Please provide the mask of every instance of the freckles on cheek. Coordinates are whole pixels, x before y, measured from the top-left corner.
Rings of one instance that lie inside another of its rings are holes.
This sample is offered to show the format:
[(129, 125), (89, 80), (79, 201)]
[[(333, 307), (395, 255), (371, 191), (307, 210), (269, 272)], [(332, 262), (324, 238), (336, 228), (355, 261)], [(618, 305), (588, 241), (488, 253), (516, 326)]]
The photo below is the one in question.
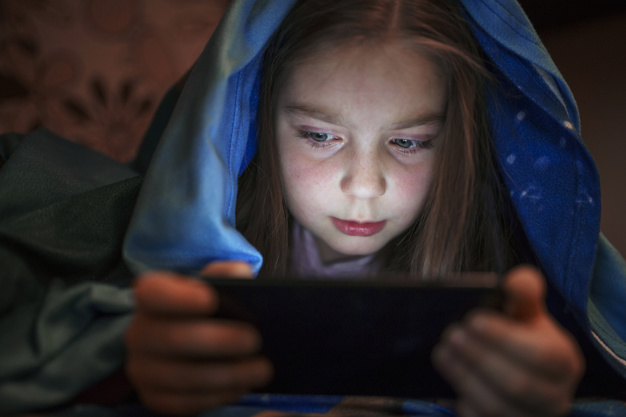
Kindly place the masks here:
[[(289, 178), (291, 182), (299, 184), (299, 188), (306, 187), (313, 187), (318, 188), (330, 185), (329, 180), (332, 169), (329, 164), (312, 158), (308, 155), (297, 152), (290, 152), (285, 159), (285, 163), (284, 170), (285, 178)], [(305, 192), (308, 190), (305, 188)]]
[(290, 185), (290, 193), (293, 194), (309, 195), (314, 191), (327, 189), (330, 185), (327, 177), (328, 173), (321, 168), (318, 164), (311, 164), (301, 160), (294, 158), (288, 165), (287, 173), (288, 177), (287, 181)]
[(316, 223), (335, 206), (337, 199), (337, 187), (333, 187), (333, 180), (332, 169), (326, 164), (322, 162), (300, 157), (294, 157), (286, 161), (285, 172), (290, 178), (285, 177), (285, 183), (287, 196), (286, 200), (289, 211), (301, 224), (309, 226)]
[(432, 181), (432, 163), (426, 163), (398, 173), (397, 177), (397, 183), (401, 194), (411, 200), (407, 203), (419, 204), (420, 208), (429, 189)]

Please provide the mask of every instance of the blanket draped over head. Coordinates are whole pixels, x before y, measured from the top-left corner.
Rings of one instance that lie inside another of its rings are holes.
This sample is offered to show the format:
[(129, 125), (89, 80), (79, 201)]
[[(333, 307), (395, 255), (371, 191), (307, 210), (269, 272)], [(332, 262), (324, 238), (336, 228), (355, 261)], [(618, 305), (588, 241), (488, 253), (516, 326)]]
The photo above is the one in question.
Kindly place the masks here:
[[(255, 121), (258, 102), (259, 74), (264, 46), (296, 0), (234, 0), (194, 67), (181, 94), (169, 93), (156, 117), (170, 118), (165, 130), (147, 133), (161, 139), (145, 176), (93, 152), (67, 142), (46, 131), (1, 137), (0, 149), (0, 231), (0, 413), (17, 413), (62, 405), (88, 387), (121, 367), (124, 359), (123, 333), (134, 307), (129, 284), (131, 276), (148, 269), (165, 269), (194, 274), (212, 260), (234, 259), (248, 261), (258, 272), (263, 258), (234, 227), (237, 179), (256, 152)], [(601, 354), (588, 360), (589, 373), (610, 371), (623, 392), (626, 364), (626, 263), (600, 233), (600, 187), (595, 165), (581, 140), (578, 112), (572, 95), (516, 0), (460, 0), (461, 8), (482, 48), (501, 74), (500, 89), (488, 95), (490, 123), (501, 171), (517, 214), (549, 282), (551, 310), (556, 317), (575, 324), (570, 329), (583, 344)], [(342, 399), (313, 397), (285, 398), (251, 396), (230, 411), (250, 416), (261, 409), (326, 412)], [(626, 412), (624, 405), (607, 401), (600, 403), (578, 403), (574, 415), (616, 415)], [(454, 415), (449, 409), (418, 401), (396, 402), (406, 415)]]

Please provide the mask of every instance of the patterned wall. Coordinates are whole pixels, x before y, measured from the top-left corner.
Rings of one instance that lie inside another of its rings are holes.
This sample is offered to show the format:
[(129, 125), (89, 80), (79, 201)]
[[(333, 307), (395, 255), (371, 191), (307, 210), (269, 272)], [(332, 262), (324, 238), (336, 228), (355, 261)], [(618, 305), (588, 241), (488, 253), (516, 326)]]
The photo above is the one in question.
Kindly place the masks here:
[(193, 63), (213, 31), (228, 4), (226, 0), (0, 0), (0, 132), (14, 131), (25, 132), (44, 126), (63, 136), (96, 149), (122, 161), (129, 161), (134, 155), (139, 141), (162, 95)]

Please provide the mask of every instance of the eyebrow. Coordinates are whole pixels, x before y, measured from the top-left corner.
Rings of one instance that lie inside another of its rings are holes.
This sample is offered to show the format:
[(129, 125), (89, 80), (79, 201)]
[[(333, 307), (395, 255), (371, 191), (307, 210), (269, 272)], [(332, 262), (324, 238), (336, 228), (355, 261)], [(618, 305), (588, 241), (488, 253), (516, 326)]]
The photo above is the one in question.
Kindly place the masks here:
[[(305, 105), (297, 104), (284, 106), (284, 110), (289, 114), (297, 116), (302, 115), (306, 116), (332, 124), (336, 125), (347, 126), (346, 122), (322, 110)], [(432, 112), (407, 120), (394, 123), (388, 127), (392, 130), (400, 130), (418, 126), (443, 124), (445, 118), (442, 113)]]
[(295, 105), (288, 105), (284, 107), (285, 110), (288, 114), (297, 116), (302, 115), (306, 116), (332, 124), (345, 126), (345, 122), (340, 118), (335, 117), (323, 111), (309, 106), (303, 105), (293, 104)]
[(425, 115), (404, 121), (398, 122), (391, 125), (391, 130), (400, 130), (418, 126), (429, 125), (442, 125), (445, 119), (442, 113), (430, 113)]

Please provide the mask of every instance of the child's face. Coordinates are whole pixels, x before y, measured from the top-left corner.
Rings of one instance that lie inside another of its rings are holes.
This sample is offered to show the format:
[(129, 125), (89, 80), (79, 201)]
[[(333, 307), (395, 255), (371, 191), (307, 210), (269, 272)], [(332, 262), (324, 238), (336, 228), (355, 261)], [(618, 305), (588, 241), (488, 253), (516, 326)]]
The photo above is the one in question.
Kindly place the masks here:
[(279, 159), (288, 208), (297, 221), (314, 235), (324, 261), (332, 261), (348, 256), (372, 254), (378, 251), (413, 224), (420, 212), (431, 180), (438, 133), (442, 126), (445, 107), (445, 85), (436, 68), (428, 59), (398, 42), (375, 46), (344, 47), (324, 51), (308, 57), (289, 73), (278, 97), (276, 119)]

